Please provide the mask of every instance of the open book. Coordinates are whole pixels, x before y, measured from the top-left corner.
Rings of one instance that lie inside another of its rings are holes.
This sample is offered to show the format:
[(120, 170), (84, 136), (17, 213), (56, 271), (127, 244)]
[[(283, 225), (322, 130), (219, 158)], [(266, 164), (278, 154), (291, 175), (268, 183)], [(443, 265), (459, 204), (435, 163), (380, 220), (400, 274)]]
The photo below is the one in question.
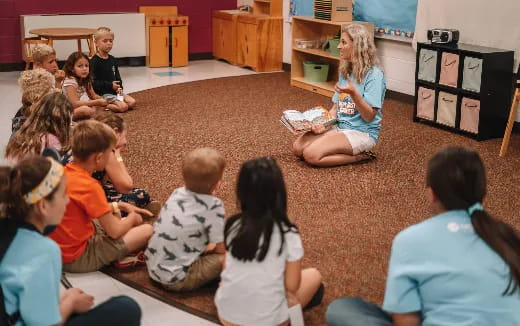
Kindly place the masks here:
[(313, 124), (318, 124), (322, 123), (326, 127), (334, 125), (337, 121), (335, 117), (330, 114), (328, 110), (321, 106), (317, 106), (303, 112), (300, 112), (296, 110), (284, 110), (280, 122), (286, 127), (294, 134), (300, 134), (305, 132), (310, 131)]

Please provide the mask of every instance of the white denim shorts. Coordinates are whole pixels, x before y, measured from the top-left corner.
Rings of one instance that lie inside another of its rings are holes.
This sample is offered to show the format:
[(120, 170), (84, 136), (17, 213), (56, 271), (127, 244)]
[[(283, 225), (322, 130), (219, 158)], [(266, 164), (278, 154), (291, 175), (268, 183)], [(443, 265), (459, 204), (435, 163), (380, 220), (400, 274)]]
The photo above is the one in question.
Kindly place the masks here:
[(351, 145), (353, 152), (353, 156), (364, 152), (369, 151), (376, 145), (373, 139), (366, 133), (350, 129), (340, 129), (335, 127), (336, 130), (344, 134)]

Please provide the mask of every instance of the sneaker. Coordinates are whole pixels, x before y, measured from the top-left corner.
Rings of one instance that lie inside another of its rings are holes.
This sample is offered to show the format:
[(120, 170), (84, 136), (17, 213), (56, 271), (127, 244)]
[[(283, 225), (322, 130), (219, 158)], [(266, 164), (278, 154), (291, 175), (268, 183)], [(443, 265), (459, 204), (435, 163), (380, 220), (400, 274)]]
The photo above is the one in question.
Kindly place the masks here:
[(369, 160), (373, 160), (377, 158), (375, 153), (371, 151), (366, 151), (363, 153), (367, 156)]
[(324, 294), (324, 284), (322, 283), (321, 282), (320, 286), (312, 298), (309, 302), (304, 308), (303, 311), (308, 310), (320, 304), (321, 304)]
[(144, 252), (143, 250), (142, 250), (135, 253), (130, 254), (123, 258), (113, 263), (114, 267), (118, 268), (119, 269), (125, 269), (137, 266), (145, 265), (146, 264)]

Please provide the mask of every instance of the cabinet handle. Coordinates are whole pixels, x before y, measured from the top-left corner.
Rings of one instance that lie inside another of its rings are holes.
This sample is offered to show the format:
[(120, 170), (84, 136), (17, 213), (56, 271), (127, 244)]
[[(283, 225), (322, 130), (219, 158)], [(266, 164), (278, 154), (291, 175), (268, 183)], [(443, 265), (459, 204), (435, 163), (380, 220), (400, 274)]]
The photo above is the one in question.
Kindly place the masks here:
[(168, 47), (168, 39), (166, 36), (165, 41), (165, 47)]
[(318, 89), (316, 88), (312, 88), (313, 93), (314, 92), (318, 92)]
[(246, 53), (248, 53), (248, 46), (246, 44)]
[(178, 46), (178, 39), (176, 38), (174, 38), (175, 42), (175, 46), (173, 47), (177, 48)]

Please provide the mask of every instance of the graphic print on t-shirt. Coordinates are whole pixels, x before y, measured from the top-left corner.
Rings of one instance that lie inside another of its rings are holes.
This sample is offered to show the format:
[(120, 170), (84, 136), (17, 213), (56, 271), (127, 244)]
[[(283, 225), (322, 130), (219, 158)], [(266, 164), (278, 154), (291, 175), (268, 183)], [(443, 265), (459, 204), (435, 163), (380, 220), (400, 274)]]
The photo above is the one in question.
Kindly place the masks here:
[(350, 96), (344, 93), (341, 93), (339, 98), (338, 105), (338, 109), (340, 114), (347, 115), (351, 115), (351, 116), (355, 115), (357, 110), (355, 102), (354, 102)]

